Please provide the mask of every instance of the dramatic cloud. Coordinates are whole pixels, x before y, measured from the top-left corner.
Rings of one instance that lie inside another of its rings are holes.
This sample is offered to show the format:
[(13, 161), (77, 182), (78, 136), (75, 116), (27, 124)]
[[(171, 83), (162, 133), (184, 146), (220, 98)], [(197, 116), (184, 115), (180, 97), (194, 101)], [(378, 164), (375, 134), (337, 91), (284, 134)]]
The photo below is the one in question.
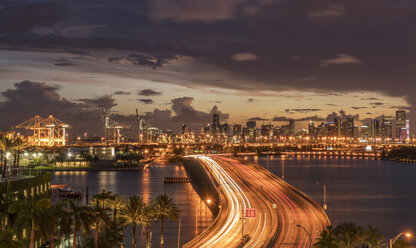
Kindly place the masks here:
[(385, 104), (382, 102), (373, 102), (369, 104), (375, 106), (381, 106)]
[(353, 115), (347, 114), (346, 113), (344, 110), (340, 110), (338, 113), (334, 112), (331, 113), (327, 115), (328, 116), (324, 119), (328, 122), (333, 122), (336, 117), (338, 117), (344, 120), (347, 118), (354, 118), (354, 120), (359, 120), (360, 118), (361, 117), (357, 114)]
[(325, 119), (316, 115), (312, 116), (310, 116), (296, 119), (296, 121), (309, 121), (318, 122), (325, 121)]
[(259, 58), (258, 56), (252, 53), (237, 53), (232, 55), (232, 60), (239, 61), (245, 61), (258, 60)]
[(129, 64), (138, 65), (151, 68), (151, 69), (155, 69), (162, 66), (162, 60), (157, 58), (146, 55), (135, 54), (131, 54), (126, 57), (111, 57), (107, 60), (112, 63), (125, 64)]
[(357, 64), (362, 62), (358, 59), (350, 55), (346, 54), (339, 54), (336, 58), (330, 59), (328, 59), (321, 61), (321, 66), (337, 65), (352, 64)]
[(45, 2), (35, 2), (31, 3), (22, 1), (1, 1), (2, 8), (0, 10), (0, 34), (17, 34), (31, 31), (34, 27), (48, 27), (67, 20), (69, 16), (69, 8), (66, 2), (59, 2), (55, 1)]
[(71, 66), (76, 66), (76, 64), (69, 62), (59, 62), (61, 63), (56, 63), (53, 65), (58, 66), (64, 66), (62, 67)]
[[(88, 99), (78, 99), (74, 102), (61, 97), (57, 88), (44, 83), (28, 81), (24, 81), (15, 84), (13, 89), (9, 89), (1, 93), (5, 100), (0, 103), (0, 114), (8, 118), (0, 118), (0, 130), (6, 130), (36, 115), (45, 117), (53, 115), (66, 123), (73, 125), (75, 129), (69, 132), (79, 135), (86, 131), (91, 135), (103, 135), (103, 121), (101, 105), (104, 105), (110, 114), (110, 118), (132, 126), (133, 130), (129, 132), (123, 132), (134, 136), (136, 129), (136, 115), (132, 115), (112, 114), (112, 108), (117, 105), (114, 99), (109, 95)], [(192, 106), (193, 98), (189, 97), (171, 99), (171, 110), (162, 110), (156, 109), (151, 112), (145, 113), (141, 116), (153, 126), (165, 129), (172, 129), (177, 132), (185, 122), (189, 127), (198, 132), (201, 125), (204, 126), (212, 122), (212, 114), (219, 114), (221, 122), (228, 120), (229, 115), (220, 111), (217, 106), (213, 106), (210, 111), (206, 112), (197, 110)], [(147, 104), (152, 99), (138, 99)]]
[(300, 113), (304, 113), (315, 112), (322, 111), (322, 109), (308, 108), (304, 108), (306, 109), (285, 109), (286, 114), (287, 113), (291, 113), (295, 112)]
[(87, 130), (91, 135), (95, 134), (102, 135), (102, 118), (101, 109), (91, 107), (105, 104), (109, 109), (116, 104), (109, 96), (100, 97), (96, 99), (80, 99), (79, 103), (73, 102), (61, 97), (58, 92), (58, 88), (48, 85), (44, 83), (28, 81), (24, 81), (19, 83), (15, 83), (13, 88), (2, 92), (2, 96), (6, 99), (0, 103), (0, 112), (1, 116), (8, 116), (0, 119), (0, 129), (4, 130), (21, 123), (37, 115), (44, 117), (51, 115), (75, 127), (72, 133), (82, 133)]
[(131, 93), (132, 92), (124, 91), (117, 91), (113, 93), (115, 94), (113, 95), (130, 95)]
[(251, 117), (253, 118), (249, 118), (248, 121), (267, 121), (270, 119), (267, 119), (259, 117)]
[(139, 91), (139, 93), (137, 94), (144, 96), (158, 96), (162, 94), (162, 92), (155, 91), (151, 89), (146, 89)]
[(106, 109), (110, 109), (116, 106), (118, 106), (117, 105), (114, 98), (111, 98), (113, 97), (109, 95), (106, 95), (92, 99), (78, 99), (75, 101), (82, 102), (86, 107), (94, 109), (96, 109), (101, 108), (103, 105)]
[(153, 100), (151, 99), (138, 99), (139, 101), (145, 104), (152, 104), (153, 102)]
[(289, 121), (290, 119), (286, 117), (282, 116), (278, 116), (273, 118), (272, 117), (272, 121), (281, 122), (285, 121)]
[(213, 106), (211, 110), (207, 112), (200, 111), (195, 109), (192, 105), (194, 98), (190, 97), (183, 97), (181, 98), (176, 98), (171, 100), (172, 105), (170, 110), (162, 110), (156, 109), (152, 112), (148, 112), (143, 115), (143, 118), (152, 125), (160, 128), (167, 129), (171, 129), (177, 132), (181, 129), (182, 124), (187, 124), (193, 131), (199, 132), (201, 126), (205, 126), (210, 123), (212, 123), (212, 114), (219, 114), (221, 122), (225, 121), (229, 118), (229, 114), (222, 113), (217, 106)]

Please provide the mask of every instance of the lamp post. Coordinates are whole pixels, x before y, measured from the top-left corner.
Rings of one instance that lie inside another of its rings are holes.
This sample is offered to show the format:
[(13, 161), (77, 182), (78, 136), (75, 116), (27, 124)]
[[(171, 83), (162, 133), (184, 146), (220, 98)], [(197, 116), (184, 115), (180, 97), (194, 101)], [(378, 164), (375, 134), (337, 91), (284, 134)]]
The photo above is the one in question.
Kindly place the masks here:
[(304, 228), (306, 227), (301, 226), (303, 225), (298, 224), (297, 227), (302, 229), (308, 236), (309, 240), (309, 247), (312, 247), (312, 237), (310, 233)]
[[(327, 203), (326, 199), (327, 201), (326, 188), (327, 188), (326, 184), (322, 184), (323, 186), (323, 209), (326, 211), (328, 207)], [(318, 182), (314, 183), (317, 184), (321, 184)]]
[(404, 232), (400, 233), (396, 236), (393, 238), (389, 240), (389, 247), (392, 248), (394, 243), (403, 235), (404, 235), (409, 238), (412, 236), (410, 233), (402, 233)]

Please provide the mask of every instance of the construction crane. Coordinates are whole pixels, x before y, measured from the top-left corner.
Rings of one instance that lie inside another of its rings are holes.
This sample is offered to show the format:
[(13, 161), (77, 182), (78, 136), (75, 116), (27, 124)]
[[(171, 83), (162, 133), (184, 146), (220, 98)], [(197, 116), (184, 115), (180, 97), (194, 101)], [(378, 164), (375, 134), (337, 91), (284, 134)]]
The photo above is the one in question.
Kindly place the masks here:
[(108, 115), (104, 105), (102, 105), (102, 110), (104, 122), (104, 126), (105, 138), (106, 142), (115, 143), (120, 143), (121, 137), (121, 130), (129, 130), (132, 128), (128, 125), (125, 125), (118, 122), (109, 118), (109, 115)]
[(66, 144), (67, 129), (72, 128), (69, 124), (66, 124), (62, 121), (56, 118), (51, 115), (47, 118), (43, 118), (37, 115), (32, 118), (14, 127), (16, 129), (22, 129), (33, 130), (33, 136), (28, 137), (28, 141), (29, 145), (38, 146), (65, 146)]

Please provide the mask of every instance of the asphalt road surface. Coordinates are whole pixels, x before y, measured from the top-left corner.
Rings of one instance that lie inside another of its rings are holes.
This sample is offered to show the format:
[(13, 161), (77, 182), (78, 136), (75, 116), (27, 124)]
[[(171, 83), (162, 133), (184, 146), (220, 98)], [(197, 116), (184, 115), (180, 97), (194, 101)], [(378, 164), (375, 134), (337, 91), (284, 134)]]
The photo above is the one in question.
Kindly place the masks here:
[[(210, 226), (194, 239), (187, 243), (184, 247), (202, 247), (207, 248), (216, 247), (220, 248), (245, 247), (289, 247), (310, 248), (322, 230), (330, 223), (324, 211), (318, 204), (309, 197), (257, 164), (227, 157), (213, 156), (193, 156), (205, 169), (212, 177), (220, 192), (220, 211), (217, 217)], [(254, 212), (246, 209), (254, 209), (255, 217), (246, 216)]]

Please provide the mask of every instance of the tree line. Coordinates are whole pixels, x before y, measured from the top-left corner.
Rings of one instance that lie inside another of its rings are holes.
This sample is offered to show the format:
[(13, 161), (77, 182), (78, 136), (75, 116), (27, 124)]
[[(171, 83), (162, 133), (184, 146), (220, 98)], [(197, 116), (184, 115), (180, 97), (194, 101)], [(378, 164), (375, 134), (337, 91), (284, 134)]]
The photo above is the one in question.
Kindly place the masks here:
[(161, 238), (160, 243), (162, 248), (164, 247), (164, 226), (167, 220), (178, 220), (180, 212), (172, 198), (164, 194), (158, 196), (149, 203), (145, 203), (140, 196), (131, 196), (126, 199), (109, 191), (104, 191), (93, 196), (89, 205), (80, 206), (71, 200), (65, 200), (53, 206), (50, 199), (44, 198), (39, 199), (31, 198), (25, 198), (21, 195), (13, 194), (0, 194), (0, 214), (1, 220), (0, 247), (17, 248), (29, 247), (34, 248), (36, 243), (38, 247), (53, 248), (58, 245), (63, 244), (73, 248), (82, 248), (86, 247), (103, 248), (123, 247), (124, 230), (130, 226), (132, 230), (132, 247), (136, 248), (137, 242), (137, 232), (140, 227), (146, 236), (146, 248), (151, 248), (151, 240), (152, 224), (156, 222), (160, 223)]
[[(382, 248), (389, 247), (389, 241), (385, 239), (383, 235), (379, 233), (379, 230), (370, 226), (366, 229), (360, 226), (350, 222), (345, 222), (347, 223), (342, 223), (335, 227), (329, 226), (321, 233), (317, 241), (312, 247), (319, 248), (359, 248), (363, 247), (368, 248)], [(409, 243), (403, 240), (397, 240), (393, 245), (394, 248), (403, 248), (410, 247)]]
[[(5, 178), (10, 172), (8, 171), (8, 167), (17, 168), (19, 164), (20, 157), (20, 153), (26, 148), (28, 147), (27, 143), (21, 139), (19, 138), (15, 139), (11, 139), (4, 136), (3, 135), (0, 139), (0, 161), (2, 164), (2, 178)], [(7, 162), (9, 160), (9, 156), (13, 157), (12, 158), (12, 166), (8, 165)]]

